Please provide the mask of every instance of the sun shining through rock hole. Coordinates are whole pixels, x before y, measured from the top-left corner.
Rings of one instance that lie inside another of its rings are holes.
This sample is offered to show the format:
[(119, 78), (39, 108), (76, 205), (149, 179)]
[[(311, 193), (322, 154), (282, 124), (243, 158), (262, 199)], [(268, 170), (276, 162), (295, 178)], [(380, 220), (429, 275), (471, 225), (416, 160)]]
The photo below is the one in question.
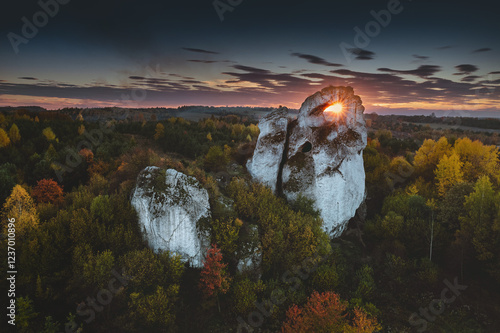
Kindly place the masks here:
[(323, 111), (326, 112), (329, 114), (340, 114), (342, 111), (343, 107), (341, 103), (335, 103), (327, 107), (327, 108)]

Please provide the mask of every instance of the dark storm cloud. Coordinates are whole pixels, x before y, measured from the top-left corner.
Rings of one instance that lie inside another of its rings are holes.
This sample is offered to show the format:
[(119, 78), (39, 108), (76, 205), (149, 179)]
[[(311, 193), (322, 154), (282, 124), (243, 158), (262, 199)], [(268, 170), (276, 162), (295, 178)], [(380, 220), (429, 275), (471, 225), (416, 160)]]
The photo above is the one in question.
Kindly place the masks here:
[(433, 75), (441, 70), (441, 66), (431, 65), (422, 65), (417, 68), (418, 69), (408, 70), (397, 70), (386, 68), (379, 68), (376, 70), (380, 71), (393, 73), (414, 75), (423, 78)]
[(17, 79), (30, 80), (38, 80), (38, 78), (32, 77), (20, 77)]
[(492, 71), (494, 72), (490, 72), (489, 74), (500, 74), (500, 71)]
[(306, 60), (310, 63), (314, 64), (327, 66), (332, 67), (338, 67), (342, 66), (341, 64), (333, 63), (329, 62), (323, 58), (308, 54), (298, 53), (291, 53), (291, 55)]
[(350, 48), (346, 50), (357, 57), (354, 58), (358, 60), (371, 60), (374, 58), (375, 54), (375, 53), (370, 51), (359, 48)]
[(477, 76), (473, 75), (471, 76), (467, 76), (462, 78), (461, 81), (464, 82), (472, 82), (481, 77), (482, 76)]
[(455, 73), (455, 75), (462, 75), (469, 74), (478, 70), (478, 67), (474, 65), (468, 64), (461, 64), (454, 67), (458, 70), (458, 73)]
[(481, 49), (477, 49), (473, 51), (472, 52), (472, 53), (485, 52), (493, 50), (490, 48), (479, 48)]
[(182, 47), (184, 48), (181, 48), (187, 51), (198, 53), (213, 54), (220, 54), (217, 52), (201, 49), (195, 48)]
[(138, 76), (129, 76), (129, 79), (136, 80), (144, 80), (145, 78), (146, 77)]

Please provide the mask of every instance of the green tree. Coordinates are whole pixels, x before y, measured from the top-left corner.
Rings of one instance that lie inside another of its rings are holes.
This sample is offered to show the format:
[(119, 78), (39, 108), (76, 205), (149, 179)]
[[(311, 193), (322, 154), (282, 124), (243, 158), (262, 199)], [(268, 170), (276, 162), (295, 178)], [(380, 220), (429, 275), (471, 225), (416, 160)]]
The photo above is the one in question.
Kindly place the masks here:
[(277, 277), (293, 266), (308, 260), (317, 260), (319, 256), (327, 255), (331, 249), (328, 237), (321, 227), (322, 223), (321, 219), (313, 216), (295, 212), (280, 198), (274, 195), (270, 189), (260, 184), (254, 183), (247, 185), (242, 179), (234, 178), (228, 186), (228, 191), (234, 202), (235, 208), (240, 217), (252, 224), (258, 224), (262, 250), (262, 264), (264, 271), (273, 276)]
[(114, 221), (114, 217), (113, 208), (110, 197), (107, 195), (99, 195), (92, 200), (90, 207), (90, 211), (95, 218), (104, 223), (110, 224)]
[(179, 285), (172, 285), (166, 289), (161, 286), (157, 286), (155, 292), (150, 295), (145, 295), (135, 292), (130, 294), (130, 298), (129, 307), (132, 313), (132, 316), (149, 327), (164, 330), (170, 328), (172, 328), (175, 322), (175, 304), (179, 290)]
[(107, 250), (103, 252), (96, 255), (91, 254), (87, 257), (87, 261), (83, 264), (83, 268), (82, 275), (88, 286), (94, 286), (98, 288), (102, 288), (106, 286), (108, 282), (111, 277), (111, 272), (113, 268), (115, 263), (115, 259), (111, 251)]
[(236, 218), (228, 218), (226, 219), (216, 220), (212, 222), (213, 234), (213, 243), (218, 244), (223, 252), (227, 254), (234, 254), (238, 246), (237, 241), (239, 236), (239, 232), (242, 225), (242, 221)]
[(59, 330), (60, 324), (56, 321), (53, 320), (52, 316), (47, 316), (45, 319), (44, 327), (41, 333), (57, 333)]
[(464, 205), (466, 197), (473, 191), (473, 186), (469, 183), (460, 183), (451, 187), (446, 194), (439, 208), (439, 212), (437, 217), (440, 222), (452, 235), (460, 228), (460, 224), (459, 217), (466, 214)]
[(215, 171), (222, 169), (229, 162), (229, 158), (228, 157), (223, 151), (220, 146), (212, 146), (209, 150), (204, 159), (204, 164), (207, 169)]
[(474, 190), (470, 195), (466, 197), (464, 206), (467, 214), (461, 219), (461, 228), (460, 232), (463, 240), (470, 242), (475, 250), (477, 259), (484, 262), (490, 273), (500, 282), (500, 229), (499, 210), (500, 194), (495, 193), (492, 184), (487, 176), (480, 177), (474, 186)]
[(172, 255), (168, 252), (161, 252), (157, 254), (150, 249), (146, 249), (136, 250), (126, 253), (120, 260), (126, 274), (132, 277), (128, 284), (132, 290), (145, 294), (153, 293), (158, 285), (167, 286), (180, 284), (180, 280), (184, 271), (184, 266), (178, 255)]
[(15, 165), (10, 163), (6, 163), (0, 166), (0, 202), (4, 202), (4, 201), (11, 193), (13, 188), (16, 184), (15, 178), (16, 170)]
[(16, 301), (17, 306), (16, 325), (22, 329), (26, 329), (30, 327), (31, 321), (38, 316), (38, 313), (35, 313), (33, 303), (29, 296), (24, 296), (26, 297), (21, 297), (17, 298), (17, 303)]
[(57, 152), (52, 143), (51, 143), (48, 148), (44, 155), (44, 159), (49, 162), (50, 162), (54, 161), (57, 157)]
[(356, 297), (361, 298), (367, 300), (371, 299), (374, 293), (375, 289), (375, 282), (373, 276), (373, 269), (367, 265), (363, 265), (361, 269), (356, 272), (356, 277), (358, 281), (358, 286), (355, 292)]
[(338, 286), (340, 281), (340, 278), (335, 264), (331, 264), (327, 263), (328, 264), (323, 264), (318, 267), (315, 271), (312, 277), (312, 286), (314, 290), (323, 291), (331, 291), (335, 290)]
[(261, 280), (254, 282), (247, 278), (236, 282), (232, 285), (232, 296), (231, 298), (234, 303), (234, 309), (236, 313), (241, 315), (245, 315), (252, 311), (255, 306), (255, 304), (258, 300), (258, 295), (266, 288)]

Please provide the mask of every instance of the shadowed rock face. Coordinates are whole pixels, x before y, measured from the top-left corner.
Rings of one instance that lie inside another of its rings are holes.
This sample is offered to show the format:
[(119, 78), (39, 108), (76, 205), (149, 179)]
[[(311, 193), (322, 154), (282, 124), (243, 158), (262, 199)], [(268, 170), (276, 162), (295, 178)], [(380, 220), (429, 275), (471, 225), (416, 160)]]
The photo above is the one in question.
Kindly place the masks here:
[(150, 247), (155, 250), (166, 250), (180, 254), (183, 259), (187, 259), (195, 267), (201, 267), (208, 245), (208, 240), (197, 232), (197, 222), (202, 218), (210, 217), (210, 208), (208, 192), (198, 182), (195, 178), (187, 176), (173, 169), (163, 170), (157, 167), (147, 167), (139, 174), (136, 187), (133, 193), (131, 204), (137, 211), (142, 232)]
[[(325, 230), (334, 237), (338, 238), (365, 198), (365, 176), (363, 164), (362, 151), (366, 145), (367, 133), (363, 115), (364, 109), (360, 98), (355, 95), (351, 87), (336, 87), (330, 86), (307, 98), (301, 107), (297, 119), (290, 121), (284, 112), (273, 111), (270, 117), (262, 119), (258, 126), (266, 129), (263, 137), (259, 136), (255, 153), (248, 165), (252, 168), (250, 172), (255, 179), (262, 182), (291, 201), (295, 200), (300, 193), (315, 200), (316, 208), (321, 212)], [(273, 136), (269, 122), (280, 123), (286, 120), (288, 125), (285, 139), (279, 140), (277, 144), (269, 145), (269, 138)], [(342, 103), (343, 109), (341, 113), (335, 114), (323, 111), (329, 106), (336, 103)], [(265, 170), (259, 170), (261, 166), (274, 166)]]

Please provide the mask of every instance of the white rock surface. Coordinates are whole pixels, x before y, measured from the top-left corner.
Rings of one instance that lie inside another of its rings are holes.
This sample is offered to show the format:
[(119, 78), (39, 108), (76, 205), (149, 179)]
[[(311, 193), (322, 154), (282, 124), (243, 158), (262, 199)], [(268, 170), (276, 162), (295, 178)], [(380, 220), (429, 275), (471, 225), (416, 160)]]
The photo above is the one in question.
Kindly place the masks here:
[(201, 268), (209, 243), (206, 236), (200, 235), (196, 226), (199, 219), (211, 216), (208, 192), (198, 182), (195, 178), (187, 176), (173, 169), (163, 170), (157, 167), (147, 167), (139, 174), (136, 187), (133, 193), (131, 204), (137, 211), (142, 232), (150, 247), (155, 250), (166, 250), (180, 254), (184, 260), (189, 260), (192, 266)]
[[(251, 173), (254, 179), (268, 185), (268, 179), (279, 178), (277, 192), (283, 193), (289, 201), (293, 201), (301, 194), (313, 199), (324, 221), (324, 229), (334, 237), (339, 237), (365, 198), (365, 174), (363, 164), (362, 151), (366, 145), (367, 133), (363, 115), (364, 109), (360, 97), (355, 95), (351, 87), (336, 87), (330, 86), (307, 98), (302, 105), (297, 118), (288, 127), (286, 143), (267, 147), (264, 140), (254, 156)], [(341, 113), (335, 114), (324, 112), (327, 107), (336, 103), (342, 103), (343, 109)], [(266, 137), (272, 137), (272, 126), (266, 127), (265, 117), (258, 127), (267, 128)], [(281, 166), (281, 155), (277, 150), (282, 147), (286, 155), (285, 163)], [(274, 124), (280, 121), (277, 116), (285, 117), (280, 113), (268, 119)], [(270, 166), (276, 164), (282, 168), (281, 173)], [(256, 164), (256, 157), (263, 160)], [(265, 150), (273, 151), (266, 155)]]
[(261, 119), (258, 124), (260, 132), (253, 156), (247, 163), (247, 169), (252, 177), (270, 188), (274, 191), (276, 190), (278, 173), (280, 168), (280, 165), (285, 148), (288, 122), (288, 110), (284, 107), (271, 112)]

